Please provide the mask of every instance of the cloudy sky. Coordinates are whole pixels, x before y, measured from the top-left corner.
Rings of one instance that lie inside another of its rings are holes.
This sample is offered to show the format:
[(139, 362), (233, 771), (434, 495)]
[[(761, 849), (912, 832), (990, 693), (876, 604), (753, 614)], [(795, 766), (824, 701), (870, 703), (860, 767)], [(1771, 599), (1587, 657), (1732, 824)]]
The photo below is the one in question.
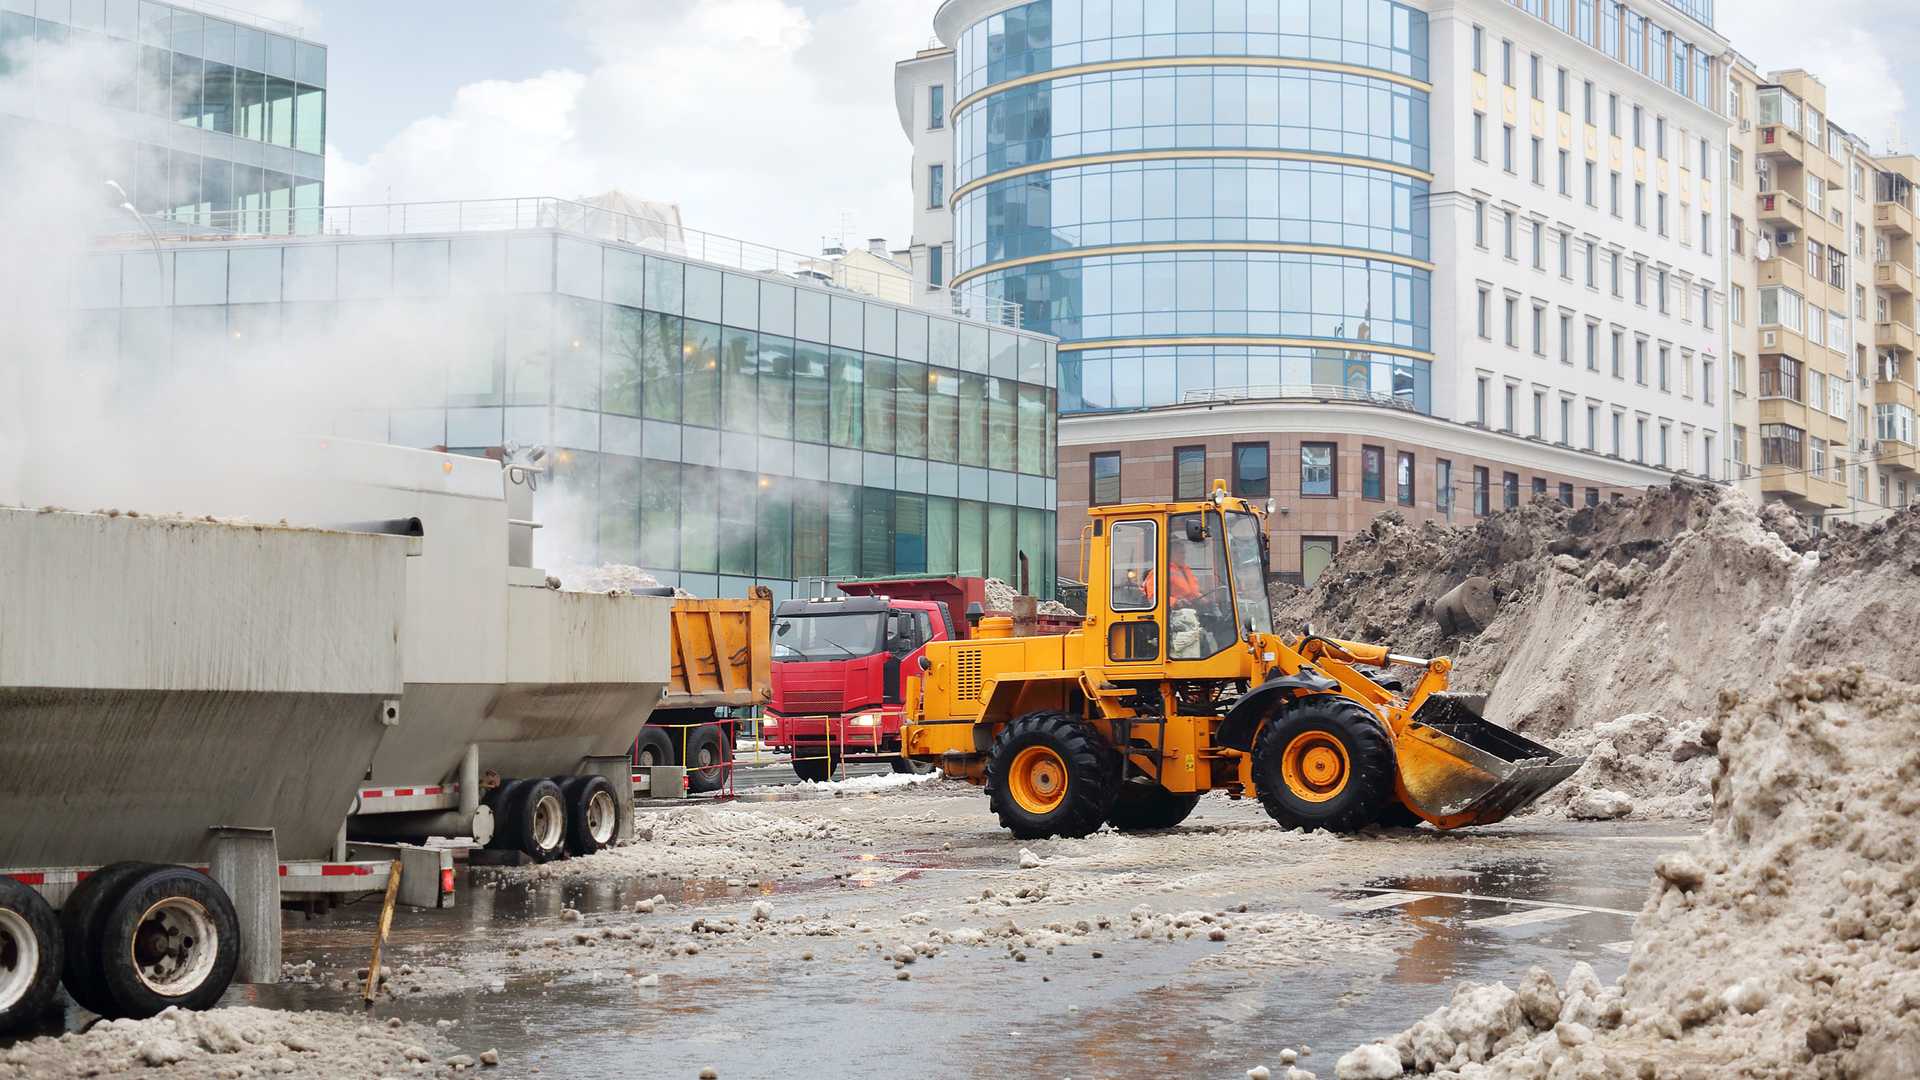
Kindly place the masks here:
[[(263, 13), (294, 20), (330, 47), (329, 202), (336, 204), (546, 194), (578, 197), (616, 187), (646, 198), (679, 202), (691, 227), (802, 250), (813, 250), (826, 235), (885, 236), (899, 246), (910, 230), (909, 148), (893, 109), (892, 63), (928, 43), (935, 0), (417, 0), (227, 0)], [(1720, 0), (1721, 31), (1762, 68), (1805, 67), (1828, 82), (1833, 119), (1883, 148), (1897, 131), (1910, 147), (1920, 141), (1920, 66), (1895, 64), (1895, 57), (1920, 55), (1920, 13), (1892, 0)]]

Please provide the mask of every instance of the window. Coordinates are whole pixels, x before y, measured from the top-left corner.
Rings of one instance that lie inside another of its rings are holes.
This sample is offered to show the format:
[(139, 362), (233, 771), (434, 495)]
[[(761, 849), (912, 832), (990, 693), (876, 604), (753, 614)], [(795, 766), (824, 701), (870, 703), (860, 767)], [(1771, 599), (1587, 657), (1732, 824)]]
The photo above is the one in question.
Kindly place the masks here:
[(1587, 419), (1585, 448), (1590, 451), (1598, 451), (1598, 422), (1599, 406), (1590, 403), (1587, 407)]
[(1090, 505), (1106, 505), (1119, 503), (1121, 499), (1121, 455), (1117, 452), (1104, 452), (1090, 455)]
[(1561, 445), (1571, 445), (1572, 399), (1563, 396), (1560, 400), (1560, 439), (1558, 440)]
[(1564, 279), (1571, 280), (1571, 251), (1573, 242), (1571, 234), (1568, 230), (1561, 230), (1559, 237), (1559, 274)]
[(1668, 236), (1668, 197), (1666, 193), (1657, 193), (1656, 198), (1656, 228), (1658, 235), (1663, 236)]
[(1384, 501), (1385, 450), (1377, 446), (1361, 446), (1362, 479), (1361, 498), (1370, 501)]
[(928, 166), (928, 209), (938, 209), (942, 207), (945, 200), (944, 187), (944, 164), (933, 164)]
[(1595, 124), (1595, 85), (1590, 79), (1583, 82), (1583, 119), (1586, 124)]
[(1515, 155), (1515, 128), (1511, 125), (1503, 125), (1503, 170), (1512, 175), (1516, 172)]
[(1547, 492), (1547, 481), (1544, 477), (1532, 477), (1531, 484), (1531, 497), (1536, 500), (1546, 497)]
[(1612, 456), (1624, 458), (1624, 450), (1622, 430), (1624, 415), (1616, 410), (1611, 416)]
[(1475, 517), (1484, 517), (1489, 514), (1490, 482), (1490, 473), (1486, 467), (1473, 467), (1473, 478), (1472, 510)]
[(1774, 423), (1760, 425), (1761, 461), (1762, 466), (1777, 466), (1793, 469), (1804, 468), (1804, 431), (1790, 425)]
[(1622, 177), (1620, 172), (1613, 170), (1610, 174), (1610, 213), (1618, 219), (1622, 217)]
[(1597, 488), (1589, 487), (1584, 489), (1584, 504), (1588, 507), (1598, 507), (1600, 503), (1600, 493)]
[(1311, 497), (1333, 497), (1337, 495), (1337, 468), (1335, 443), (1303, 443), (1301, 449), (1301, 495)]
[(1609, 135), (1616, 137), (1621, 136), (1620, 117), (1620, 102), (1618, 93), (1608, 93)]
[(1729, 368), (1730, 388), (1733, 393), (1744, 396), (1747, 392), (1746, 361), (1742, 354), (1734, 353), (1731, 358)]
[(1542, 67), (1540, 54), (1530, 54), (1530, 97), (1536, 101), (1544, 101), (1542, 86)]
[(1543, 153), (1543, 139), (1536, 136), (1531, 139), (1530, 164), (1530, 181), (1537, 186), (1544, 186), (1542, 167)]
[(1593, 162), (1585, 162), (1584, 167), (1584, 181), (1585, 201), (1588, 206), (1594, 208), (1598, 207), (1596, 182), (1597, 174), (1597, 165)]
[(1634, 301), (1637, 306), (1646, 307), (1645, 284), (1645, 261), (1636, 261), (1633, 270), (1633, 289)]
[(1502, 510), (1513, 510), (1518, 508), (1520, 500), (1520, 491), (1518, 474), (1506, 471), (1503, 475), (1502, 498)]
[(1648, 341), (1644, 338), (1636, 338), (1634, 351), (1635, 369), (1635, 382), (1639, 385), (1644, 386), (1648, 384)]
[(1714, 381), (1715, 367), (1713, 359), (1709, 357), (1701, 357), (1701, 382), (1703, 403), (1709, 405), (1715, 404), (1715, 385)]
[(1667, 159), (1667, 123), (1664, 117), (1658, 117), (1655, 125), (1656, 139), (1656, 156), (1663, 161)]
[(1266, 443), (1236, 443), (1233, 448), (1233, 475), (1232, 482), (1233, 494), (1242, 498), (1261, 499), (1267, 498), (1271, 494), (1270, 473), (1270, 446)]
[(1518, 347), (1518, 301), (1516, 297), (1509, 296), (1505, 300), (1505, 344), (1510, 347)]
[(1535, 356), (1545, 356), (1545, 310), (1543, 306), (1537, 304), (1532, 307), (1532, 350)]
[(1508, 259), (1515, 259), (1516, 231), (1516, 216), (1513, 210), (1509, 209), (1503, 211), (1504, 249), (1504, 256)]
[(944, 244), (933, 244), (928, 247), (928, 287), (935, 289), (944, 287), (945, 282), (944, 269)]
[(1562, 481), (1558, 486), (1558, 499), (1563, 506), (1572, 508), (1574, 504), (1574, 485)]
[(1535, 270), (1544, 270), (1544, 260), (1545, 228), (1544, 223), (1536, 221), (1532, 225), (1530, 230), (1532, 246), (1532, 265)]
[(1514, 87), (1514, 53), (1512, 41), (1503, 40), (1501, 48), (1502, 66), (1502, 83), (1508, 87)]
[(1207, 488), (1206, 481), (1205, 446), (1185, 446), (1175, 448), (1173, 452), (1174, 464), (1174, 483), (1173, 498), (1178, 501), (1200, 500), (1206, 497)]
[(1532, 437), (1539, 439), (1544, 439), (1545, 433), (1545, 393), (1541, 391), (1535, 391), (1533, 395), (1532, 408)]
[(1659, 269), (1656, 273), (1656, 307), (1662, 315), (1669, 314), (1669, 290), (1668, 271)]
[(1571, 365), (1573, 361), (1573, 319), (1571, 315), (1563, 312), (1559, 319), (1559, 360), (1564, 364)]
[[(1110, 605), (1113, 611), (1151, 611), (1155, 604), (1148, 585), (1157, 563), (1157, 524), (1151, 521), (1124, 521), (1114, 523), (1110, 532), (1109, 548), (1110, 574)], [(1157, 635), (1149, 648), (1115, 649), (1115, 659), (1156, 659), (1158, 651)], [(1155, 622), (1147, 621), (1127, 625), (1154, 628)], [(1135, 641), (1135, 647), (1147, 643)]]
[(1702, 285), (1699, 292), (1700, 308), (1700, 322), (1703, 329), (1712, 330), (1714, 326), (1712, 298), (1712, 289), (1710, 285)]
[(1745, 295), (1744, 287), (1737, 284), (1730, 286), (1728, 299), (1729, 319), (1736, 325), (1745, 325), (1744, 307)]
[(1302, 581), (1308, 587), (1313, 586), (1337, 553), (1338, 539), (1330, 536), (1303, 536), (1301, 542)]
[(1760, 357), (1759, 393), (1761, 397), (1781, 397), (1798, 402), (1803, 400), (1802, 379), (1804, 367), (1801, 361), (1783, 355), (1767, 354)]
[(1563, 149), (1558, 152), (1558, 193), (1563, 196), (1570, 196), (1571, 159), (1569, 151)]
[(929, 129), (938, 130), (945, 128), (945, 93), (944, 86), (940, 84), (933, 84), (929, 89)]
[(1588, 240), (1585, 247), (1585, 285), (1590, 289), (1597, 289), (1597, 245), (1596, 241)]
[(1487, 209), (1485, 201), (1476, 199), (1474, 203), (1474, 233), (1476, 246), (1484, 250), (1487, 246)]
[(1699, 215), (1699, 231), (1702, 254), (1713, 255), (1713, 246), (1710, 239), (1713, 234), (1710, 211), (1701, 211)]
[(1634, 222), (1637, 227), (1646, 228), (1646, 203), (1645, 199), (1646, 189), (1645, 183), (1641, 181), (1636, 181), (1634, 187)]
[(1483, 162), (1487, 162), (1486, 149), (1486, 118), (1484, 114), (1476, 111), (1473, 115), (1473, 155), (1476, 160)]
[(1484, 286), (1480, 286), (1477, 292), (1477, 318), (1478, 336), (1484, 340), (1490, 340), (1490, 290)]
[(1708, 479), (1712, 479), (1714, 475), (1714, 436), (1708, 434), (1703, 437), (1702, 476)]
[(1646, 463), (1647, 437), (1647, 419), (1643, 418), (1636, 418), (1635, 426), (1636, 442), (1636, 454), (1634, 460), (1642, 464)]
[(1504, 417), (1503, 430), (1512, 433), (1517, 433), (1517, 410), (1516, 406), (1517, 388), (1514, 384), (1509, 383), (1504, 386), (1504, 395), (1503, 399), (1504, 409), (1503, 413)]
[(1743, 151), (1737, 147), (1729, 147), (1728, 181), (1735, 187), (1744, 187), (1744, 180)]
[(1824, 479), (1826, 474), (1827, 445), (1825, 440), (1816, 437), (1808, 440), (1807, 444), (1809, 451), (1809, 473), (1815, 479)]
[(1589, 321), (1586, 325), (1586, 369), (1595, 372), (1599, 371), (1598, 343), (1599, 323)]
[(1401, 452), (1397, 454), (1396, 477), (1396, 500), (1399, 505), (1410, 507), (1415, 506), (1415, 455), (1408, 452)]
[(1570, 83), (1569, 74), (1566, 68), (1561, 67), (1557, 69), (1557, 93), (1556, 98), (1558, 111), (1565, 113), (1570, 113), (1569, 90)]
[(1473, 71), (1482, 74), (1486, 74), (1486, 48), (1485, 31), (1483, 27), (1476, 25), (1472, 27), (1472, 61)]
[(1637, 104), (1632, 107), (1631, 113), (1632, 119), (1632, 145), (1637, 149), (1645, 149), (1644, 124), (1644, 111), (1642, 106)]
[(1657, 356), (1659, 389), (1663, 392), (1671, 392), (1671, 348), (1665, 344), (1661, 344), (1658, 348)]
[(1488, 426), (1488, 413), (1489, 379), (1485, 375), (1477, 378), (1476, 391), (1476, 423), (1483, 428)]
[(1435, 495), (1436, 507), (1444, 516), (1450, 517), (1453, 506), (1453, 493), (1451, 479), (1452, 466), (1450, 461), (1440, 458), (1436, 463)]
[(1779, 286), (1767, 286), (1760, 289), (1760, 324), (1764, 326), (1778, 325), (1798, 333), (1804, 332), (1803, 298), (1798, 292)]
[(1611, 374), (1615, 379), (1624, 378), (1623, 369), (1623, 332), (1615, 329), (1611, 335)]

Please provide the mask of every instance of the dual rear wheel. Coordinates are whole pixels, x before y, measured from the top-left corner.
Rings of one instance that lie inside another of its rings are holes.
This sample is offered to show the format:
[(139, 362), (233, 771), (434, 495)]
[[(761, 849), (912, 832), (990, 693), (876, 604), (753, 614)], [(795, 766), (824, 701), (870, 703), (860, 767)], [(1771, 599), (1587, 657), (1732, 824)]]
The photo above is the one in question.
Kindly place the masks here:
[(486, 804), (495, 815), (494, 835), (487, 845), (492, 850), (518, 851), (537, 863), (592, 854), (611, 843), (618, 831), (619, 802), (611, 783), (599, 774), (567, 777), (504, 781), (487, 795)]

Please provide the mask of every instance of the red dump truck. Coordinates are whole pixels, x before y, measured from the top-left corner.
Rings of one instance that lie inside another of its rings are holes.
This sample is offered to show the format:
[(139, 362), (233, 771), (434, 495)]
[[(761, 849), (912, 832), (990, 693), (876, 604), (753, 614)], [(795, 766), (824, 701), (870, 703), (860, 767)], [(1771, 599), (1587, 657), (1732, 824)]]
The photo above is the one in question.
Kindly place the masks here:
[(1064, 633), (1080, 625), (1079, 615), (1040, 613), (1031, 597), (1017, 597), (1009, 604), (992, 600), (987, 579), (975, 577), (906, 577), (840, 582), (824, 596), (780, 602), (773, 619), (772, 699), (762, 718), (762, 739), (769, 747), (789, 751), (796, 774), (803, 780), (822, 781), (830, 777), (842, 761), (885, 761), (904, 773), (913, 767), (901, 754), (902, 681), (916, 671), (927, 642), (969, 638), (974, 623), (985, 614), (1014, 617), (1019, 635)]

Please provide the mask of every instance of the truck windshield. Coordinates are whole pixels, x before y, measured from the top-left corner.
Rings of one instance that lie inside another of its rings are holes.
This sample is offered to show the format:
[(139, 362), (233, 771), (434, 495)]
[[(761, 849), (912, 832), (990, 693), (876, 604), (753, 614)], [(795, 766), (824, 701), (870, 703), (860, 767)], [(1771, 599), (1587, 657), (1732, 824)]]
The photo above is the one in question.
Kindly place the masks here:
[(783, 616), (775, 619), (773, 657), (785, 659), (826, 660), (864, 657), (881, 652), (882, 612), (856, 614), (830, 614)]
[(1260, 545), (1260, 526), (1257, 518), (1250, 513), (1237, 512), (1226, 514), (1234, 594), (1243, 632), (1265, 634), (1272, 634), (1272, 614), (1266, 586), (1265, 568)]

